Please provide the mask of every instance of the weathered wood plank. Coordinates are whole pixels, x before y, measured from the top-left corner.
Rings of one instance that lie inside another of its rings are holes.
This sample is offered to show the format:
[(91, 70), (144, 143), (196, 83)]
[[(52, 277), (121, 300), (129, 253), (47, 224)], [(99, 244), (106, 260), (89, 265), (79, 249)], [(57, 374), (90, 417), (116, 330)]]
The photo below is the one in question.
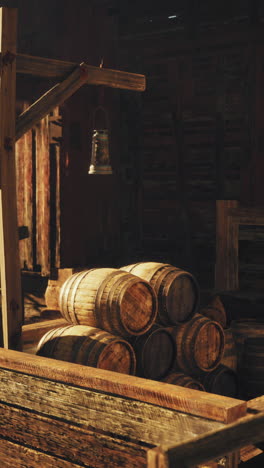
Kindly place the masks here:
[(256, 445), (249, 445), (245, 447), (243, 447), (240, 451), (240, 456), (241, 462), (245, 463), (246, 462), (249, 460), (250, 460), (263, 453), (263, 451), (255, 446)]
[(147, 468), (169, 468), (168, 465), (168, 461), (166, 455), (159, 447), (155, 447), (155, 448), (149, 450), (148, 452), (148, 456), (147, 460), (148, 464), (147, 463)]
[[(62, 420), (57, 418), (50, 418), (21, 409), (10, 406), (0, 403), (0, 438), (6, 437), (19, 444), (28, 446), (43, 452), (47, 452), (55, 457), (57, 456), (86, 467), (100, 468), (107, 466), (115, 467), (138, 468), (146, 467), (147, 452), (150, 447), (146, 444), (144, 446), (120, 439), (112, 437), (107, 434), (99, 433), (94, 430), (90, 430), (86, 427), (69, 424)], [(26, 461), (30, 463), (30, 458)]]
[[(109, 86), (110, 87), (138, 91), (144, 91), (146, 86), (146, 81), (144, 75), (137, 74), (116, 70), (101, 68), (84, 64), (87, 75), (86, 76), (85, 83), (89, 84)], [(17, 72), (20, 73), (43, 77), (60, 79), (61, 80), (74, 71), (78, 64), (70, 62), (61, 61), (57, 60), (31, 56), (23, 54), (17, 54)]]
[(264, 225), (264, 209), (258, 208), (252, 208), (241, 207), (237, 208), (230, 208), (228, 211), (228, 215), (232, 217), (234, 221), (240, 224), (245, 225)]
[(47, 116), (38, 123), (35, 128), (36, 162), (36, 262), (40, 269), (43, 276), (49, 275), (50, 271), (50, 220), (50, 170), (49, 125), (49, 116)]
[(41, 467), (50, 468), (79, 468), (81, 465), (70, 462), (64, 459), (61, 459), (48, 454), (43, 453), (28, 447), (14, 443), (8, 440), (0, 438), (0, 447), (1, 465), (5, 468), (14, 468), (14, 460), (16, 468), (26, 468), (24, 467), (37, 468)]
[(8, 348), (21, 349), (22, 302), (21, 297), (21, 285), (18, 240), (16, 196), (15, 138), (15, 114), (16, 92), (16, 65), (15, 61), (16, 47), (16, 36), (17, 14), (16, 9), (0, 8), (0, 40), (1, 42), (0, 51), (2, 55), (3, 66), (1, 71), (0, 86), (0, 185), (0, 259), (2, 302), (2, 315), (4, 346)]
[(208, 461), (213, 458), (221, 457), (228, 451), (230, 452), (241, 448), (250, 444), (254, 444), (264, 439), (264, 411), (254, 416), (247, 416), (223, 428), (218, 429), (206, 435), (200, 436), (186, 443), (178, 444), (174, 447), (166, 448), (169, 462), (169, 466), (181, 466), (181, 468), (189, 468), (195, 466), (200, 463)]
[(153, 404), (218, 421), (227, 423), (233, 421), (242, 416), (246, 413), (246, 403), (242, 401), (221, 396), (207, 393), (163, 383), (103, 370), (80, 366), (74, 364), (31, 355), (25, 359), (24, 354), (13, 351), (7, 351), (3, 349), (0, 354), (0, 367), (14, 370), (49, 379), (59, 380), (63, 382), (82, 387), (111, 393), (117, 395)]
[[(132, 399), (119, 397), (109, 392), (105, 393), (101, 390), (96, 391), (88, 388), (81, 388), (65, 383), (60, 382), (59, 378), (51, 380), (40, 378), (17, 372), (0, 369), (1, 384), (0, 389), (0, 400), (9, 405), (21, 407), (28, 410), (40, 413), (44, 416), (63, 419), (69, 423), (77, 424), (123, 437), (128, 437), (132, 441), (139, 441), (155, 445), (162, 443), (170, 446), (180, 441), (185, 441), (194, 435), (205, 433), (215, 428), (222, 427), (222, 423), (211, 421)], [(94, 369), (90, 369), (91, 375)]]
[(234, 290), (238, 289), (238, 223), (234, 221), (233, 217), (229, 215), (229, 209), (238, 207), (238, 202), (234, 200), (217, 200), (216, 205), (216, 254), (215, 277), (215, 288), (225, 290)]
[[(33, 235), (32, 237), (33, 229), (33, 191), (32, 182), (33, 172), (32, 149), (32, 131), (29, 131), (20, 139), (16, 142), (16, 172), (17, 194), (18, 226), (28, 226), (29, 237), (19, 241), (20, 265), (22, 269), (31, 270), (33, 269)], [(23, 101), (23, 112), (28, 107), (27, 103)]]

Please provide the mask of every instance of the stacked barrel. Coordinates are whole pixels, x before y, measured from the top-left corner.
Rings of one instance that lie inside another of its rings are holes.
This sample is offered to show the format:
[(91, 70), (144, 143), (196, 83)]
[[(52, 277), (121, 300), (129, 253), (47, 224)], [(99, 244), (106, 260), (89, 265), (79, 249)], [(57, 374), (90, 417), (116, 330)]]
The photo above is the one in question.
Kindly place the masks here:
[(226, 327), (226, 315), (221, 301), (217, 299), (207, 307), (199, 310), (199, 285), (192, 274), (169, 264), (150, 262), (143, 262), (125, 266), (119, 269), (107, 268), (90, 269), (73, 274), (62, 285), (59, 298), (59, 305), (62, 316), (68, 321), (68, 326), (49, 331), (40, 341), (37, 354), (53, 358), (125, 373), (135, 374), (148, 379), (158, 380), (199, 390), (204, 390), (229, 396), (236, 396), (237, 388), (235, 371), (236, 359), (232, 334)]
[[(190, 388), (198, 389), (233, 397), (237, 396), (238, 390), (236, 371), (236, 351), (232, 334), (227, 327), (226, 313), (220, 299), (216, 298), (206, 307), (199, 311), (199, 287), (193, 275), (188, 272), (168, 264), (149, 262), (143, 262), (123, 267), (121, 269), (137, 275), (150, 283), (157, 295), (158, 301), (158, 312), (155, 325), (146, 333), (132, 342), (137, 358), (137, 375), (147, 378), (160, 379), (168, 383), (172, 383)], [(175, 348), (173, 352), (173, 343)]]
[(218, 296), (215, 296), (208, 305), (200, 310), (200, 313), (205, 316), (210, 318), (219, 323), (223, 330), (225, 341), (224, 350), (220, 364), (210, 373), (202, 375), (201, 378), (207, 391), (231, 397), (235, 397), (239, 396), (239, 381), (237, 373), (237, 349), (233, 333), (230, 325), (230, 321), (222, 302)]
[(129, 341), (130, 336), (138, 336), (147, 332), (155, 321), (157, 310), (157, 302), (156, 295), (149, 283), (129, 273), (111, 268), (100, 268), (82, 271), (71, 275), (64, 283), (60, 291), (59, 305), (62, 316), (69, 322), (69, 326), (54, 329), (45, 334), (39, 342), (37, 354), (39, 355), (118, 372), (131, 374), (135, 374), (136, 362), (135, 353)]

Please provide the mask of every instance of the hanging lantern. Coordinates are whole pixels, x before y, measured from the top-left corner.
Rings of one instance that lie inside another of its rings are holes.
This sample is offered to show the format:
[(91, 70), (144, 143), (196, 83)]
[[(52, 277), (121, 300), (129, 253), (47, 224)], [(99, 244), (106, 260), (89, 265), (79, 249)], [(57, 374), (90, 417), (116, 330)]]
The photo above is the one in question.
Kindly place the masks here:
[[(112, 168), (110, 164), (109, 149), (109, 130), (106, 128), (102, 129), (94, 129), (92, 139), (92, 149), (91, 162), (88, 174), (95, 174), (108, 175), (113, 173)], [(99, 109), (104, 112), (105, 119), (106, 125), (108, 122), (106, 111), (102, 106), (98, 106), (94, 113), (94, 127), (95, 125), (95, 118), (96, 114)]]

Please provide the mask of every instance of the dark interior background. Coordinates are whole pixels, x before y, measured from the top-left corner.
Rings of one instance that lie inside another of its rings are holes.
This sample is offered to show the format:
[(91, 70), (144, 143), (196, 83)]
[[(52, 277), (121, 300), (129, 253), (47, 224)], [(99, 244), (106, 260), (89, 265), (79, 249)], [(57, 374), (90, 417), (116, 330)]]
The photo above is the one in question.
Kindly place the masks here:
[[(193, 273), (204, 290), (214, 287), (216, 199), (238, 199), (242, 204), (254, 207), (264, 205), (263, 175), (264, 171), (264, 120), (263, 116), (264, 100), (264, 3), (257, 0), (176, 1), (80, 0), (21, 0), (1, 2), (2, 6), (18, 7), (18, 52), (99, 66), (102, 59), (104, 67), (118, 69), (146, 75), (147, 85), (144, 94), (92, 86), (83, 87), (61, 107), (62, 137), (59, 143), (60, 163), (54, 168), (51, 144), (49, 153), (48, 198), (44, 209), (52, 211), (43, 223), (49, 223), (49, 234), (40, 245), (34, 238), (35, 230), (30, 231), (29, 242), (41, 251), (45, 240), (47, 253), (29, 266), (26, 256), (20, 260), (24, 271), (31, 270), (48, 277), (55, 267), (98, 266), (114, 266), (148, 260), (172, 263)], [(242, 289), (259, 289), (263, 287), (264, 227), (246, 226), (240, 228), (240, 284)], [(91, 140), (95, 108), (100, 102), (107, 109), (110, 125), (110, 153), (114, 176), (88, 176), (91, 153)], [(38, 80), (18, 75), (17, 102), (31, 102), (54, 83), (47, 80)], [(54, 170), (60, 175), (60, 183), (54, 196)], [(20, 151), (18, 158), (33, 158), (30, 151)], [(29, 181), (33, 188), (36, 179), (32, 175)], [(58, 196), (60, 209), (54, 209)], [(25, 212), (22, 200), (18, 210)], [(55, 243), (60, 246), (54, 256)]]

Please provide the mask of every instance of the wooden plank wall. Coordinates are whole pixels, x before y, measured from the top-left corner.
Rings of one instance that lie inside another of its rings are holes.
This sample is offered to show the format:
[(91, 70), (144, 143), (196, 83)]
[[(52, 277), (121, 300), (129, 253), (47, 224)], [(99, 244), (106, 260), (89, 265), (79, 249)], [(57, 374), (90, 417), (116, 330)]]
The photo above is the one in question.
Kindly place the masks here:
[[(218, 199), (235, 199), (251, 206), (263, 203), (262, 175), (262, 70), (263, 10), (261, 2), (239, 1), (221, 2), (221, 8), (206, 1), (197, 9), (195, 1), (139, 2), (101, 0), (84, 2), (78, 11), (72, 9), (72, 1), (62, 2), (47, 2), (40, 7), (41, 15), (36, 15), (35, 3), (31, 1), (32, 11), (18, 0), (20, 20), (18, 48), (20, 52), (53, 57), (76, 62), (85, 60), (92, 65), (98, 65), (104, 56), (104, 66), (145, 74), (147, 78), (147, 91), (141, 96), (137, 93), (105, 89), (104, 100), (111, 124), (110, 147), (114, 175), (107, 178), (87, 175), (90, 162), (93, 113), (101, 94), (99, 88), (90, 86), (82, 89), (62, 106), (63, 140), (59, 174), (61, 181), (60, 244), (56, 240), (57, 260), (45, 244), (48, 232), (38, 232), (46, 255), (39, 256), (35, 263), (46, 275), (51, 255), (51, 264), (63, 267), (118, 265), (143, 260), (159, 260), (189, 269), (196, 275), (202, 288), (214, 287), (215, 241), (216, 212), (214, 203)], [(259, 284), (258, 254), (262, 251), (261, 234), (248, 229), (241, 232), (241, 276), (246, 287)], [(26, 81), (19, 78), (19, 90), (28, 88)], [(53, 219), (51, 234), (54, 239), (54, 213), (45, 214)], [(49, 41), (44, 36), (49, 21), (50, 25)], [(26, 249), (30, 241), (23, 239), (21, 249)], [(48, 192), (42, 200), (47, 202)]]
[[(61, 106), (61, 115), (63, 122), (63, 140), (60, 153), (58, 145), (55, 147), (47, 141), (47, 122), (42, 122), (41, 127), (44, 132), (39, 132), (40, 127), (36, 126), (34, 138), (37, 164), (32, 183), (33, 200), (31, 209), (35, 224), (31, 239), (22, 241), (21, 250), (21, 266), (39, 271), (44, 275), (50, 274), (50, 267), (66, 267), (98, 265), (120, 265), (119, 172), (119, 91), (114, 89), (102, 91), (99, 86), (85, 86)], [(20, 18), (18, 40), (18, 50), (23, 53), (72, 61), (77, 63), (85, 60), (89, 64), (98, 66), (103, 58), (104, 67), (116, 68), (116, 18), (108, 14), (108, 2), (83, 1), (79, 9), (72, 8), (72, 1), (55, 2), (49, 1), (39, 5), (38, 11), (35, 3), (30, 1), (25, 7), (21, 0), (17, 4)], [(95, 176), (88, 176), (91, 154), (93, 122), (93, 112), (101, 100), (107, 111), (110, 124), (110, 152), (114, 175), (109, 177)], [(27, 99), (31, 102), (54, 84), (51, 80), (42, 80), (18, 76), (18, 95), (20, 99)], [(30, 244), (33, 251), (33, 261), (25, 257)], [(25, 216), (32, 215), (20, 213), (21, 222), (26, 223)], [(20, 169), (23, 178), (23, 169), (20, 164)], [(21, 194), (18, 202), (21, 207)], [(27, 155), (29, 161), (33, 155)], [(33, 189), (39, 183), (38, 190)], [(46, 32), (49, 29), (48, 39)]]
[[(147, 74), (147, 89), (142, 98), (141, 154), (143, 162), (134, 177), (134, 189), (138, 180), (142, 181), (136, 195), (140, 198), (141, 214), (136, 220), (140, 225), (141, 239), (134, 256), (139, 262), (140, 258), (159, 259), (187, 268), (194, 273), (203, 288), (214, 287), (215, 239), (215, 200), (220, 199), (239, 200), (248, 205), (258, 204), (262, 201), (258, 191), (251, 179), (258, 181), (257, 172), (261, 167), (260, 155), (254, 153), (256, 98), (260, 90), (260, 77), (256, 83), (256, 69), (255, 58), (258, 51), (257, 42), (263, 40), (261, 29), (263, 17), (260, 9), (255, 11), (250, 1), (221, 3), (221, 7), (206, 1), (195, 10), (195, 2), (168, 2), (164, 4), (145, 1), (143, 9), (140, 2), (122, 2), (122, 9), (119, 20), (120, 30), (120, 60), (123, 67), (137, 68), (137, 72)], [(128, 140), (126, 148), (127, 153), (133, 150)], [(256, 14), (258, 15), (259, 29), (255, 29)], [(258, 115), (264, 106), (260, 105)]]
[[(17, 191), (18, 225), (28, 227), (28, 237), (19, 241), (20, 257), (20, 265), (22, 270), (39, 272), (44, 276), (48, 275), (52, 268), (59, 264), (60, 256), (59, 242), (60, 228), (59, 208), (60, 194), (59, 174), (60, 170), (60, 142), (61, 128), (59, 115), (55, 116), (47, 116), (16, 142), (16, 171), (18, 184)], [(57, 122), (56, 129), (56, 136), (54, 136), (54, 121)], [(58, 115), (58, 108), (53, 112)]]

